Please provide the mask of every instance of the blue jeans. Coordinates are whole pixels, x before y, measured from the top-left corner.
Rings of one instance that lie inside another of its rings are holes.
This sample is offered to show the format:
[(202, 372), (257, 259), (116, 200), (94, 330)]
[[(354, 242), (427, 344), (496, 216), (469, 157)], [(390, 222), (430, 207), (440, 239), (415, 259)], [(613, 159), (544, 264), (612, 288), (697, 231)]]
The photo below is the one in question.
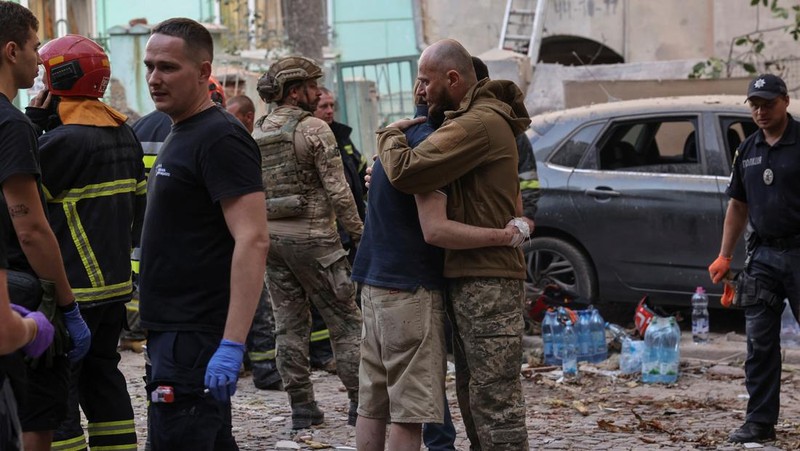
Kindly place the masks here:
[(450, 412), (448, 401), (445, 396), (444, 409), (444, 420), (443, 424), (433, 423), (425, 423), (423, 426), (423, 442), (429, 451), (455, 451), (455, 444), (456, 433)]

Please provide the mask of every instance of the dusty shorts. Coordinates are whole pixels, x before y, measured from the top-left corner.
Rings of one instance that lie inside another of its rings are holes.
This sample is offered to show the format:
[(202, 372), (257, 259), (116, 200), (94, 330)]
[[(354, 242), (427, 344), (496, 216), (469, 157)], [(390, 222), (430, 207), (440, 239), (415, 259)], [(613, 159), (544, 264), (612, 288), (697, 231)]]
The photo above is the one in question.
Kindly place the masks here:
[(442, 423), (444, 414), (444, 379), (446, 368), (444, 332), (444, 303), (441, 291), (431, 291), (420, 287), (414, 293), (365, 285), (362, 291), (362, 311), (363, 319), (359, 376), (359, 401), (358, 414), (366, 418), (389, 419), (396, 423)]

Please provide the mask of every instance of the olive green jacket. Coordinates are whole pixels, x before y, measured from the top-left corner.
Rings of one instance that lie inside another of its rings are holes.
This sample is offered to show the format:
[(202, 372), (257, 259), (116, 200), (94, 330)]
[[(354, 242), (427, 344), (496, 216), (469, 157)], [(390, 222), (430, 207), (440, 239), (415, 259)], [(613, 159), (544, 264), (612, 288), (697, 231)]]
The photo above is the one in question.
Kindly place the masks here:
[[(398, 190), (411, 194), (427, 193), (444, 187), (447, 194), (447, 215), (449, 219), (471, 225), (492, 228), (503, 228), (514, 215), (519, 189), (517, 169), (518, 155), (515, 137), (526, 129), (530, 121), (524, 102), (524, 95), (512, 81), (485, 79), (474, 86), (463, 98), (457, 110), (446, 112), (446, 119), (441, 127), (411, 151), (403, 133), (398, 128), (389, 128), (378, 131), (379, 157), (390, 181)], [(444, 277), (496, 277), (524, 279), (526, 275), (522, 251), (509, 247), (493, 247), (468, 250), (445, 250)]]

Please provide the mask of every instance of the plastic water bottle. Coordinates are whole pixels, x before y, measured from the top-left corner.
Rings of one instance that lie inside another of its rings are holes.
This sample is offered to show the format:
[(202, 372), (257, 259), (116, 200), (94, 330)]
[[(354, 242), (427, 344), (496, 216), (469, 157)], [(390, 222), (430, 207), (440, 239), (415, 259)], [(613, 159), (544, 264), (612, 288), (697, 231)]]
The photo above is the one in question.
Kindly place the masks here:
[(709, 336), (709, 321), (708, 298), (703, 287), (697, 286), (695, 294), (691, 297), (692, 309), (692, 335), (694, 343), (704, 343), (708, 342)]
[(780, 340), (782, 348), (795, 348), (800, 347), (800, 326), (795, 318), (787, 298), (783, 301), (785, 305), (781, 320), (781, 325)]
[(621, 374), (628, 374), (641, 373), (642, 369), (642, 355), (644, 347), (644, 342), (639, 340), (634, 340), (627, 336), (626, 336), (621, 339), (621, 350), (619, 364)]
[(592, 353), (591, 361), (596, 363), (601, 362), (607, 359), (608, 355), (605, 333), (605, 322), (598, 310), (593, 307), (591, 308), (590, 325), (593, 347), (594, 349)]
[(562, 369), (564, 380), (576, 380), (578, 376), (577, 356), (578, 356), (577, 336), (573, 327), (571, 320), (567, 320), (564, 327), (563, 334), (563, 346)]
[(551, 327), (552, 333), (553, 365), (561, 365), (562, 361), (563, 334), (564, 326), (561, 320), (563, 308), (559, 308), (558, 312), (554, 312), (554, 318)]
[(673, 383), (677, 381), (679, 373), (680, 361), (680, 350), (679, 346), (681, 333), (678, 323), (673, 316), (666, 319), (666, 326), (664, 327), (663, 344), (660, 350), (659, 361), (661, 368), (661, 375), (660, 382), (667, 383)]
[(617, 342), (621, 345), (624, 344), (624, 340), (631, 338), (627, 331), (619, 325), (607, 322), (605, 324), (606, 331), (607, 330), (610, 332), (612, 340)]
[(554, 339), (553, 334), (553, 326), (556, 320), (556, 313), (552, 310), (546, 310), (542, 325), (542, 337), (543, 343), (544, 365), (555, 365), (556, 363), (553, 348), (553, 343)]
[(655, 383), (660, 382), (661, 371), (660, 360), (660, 348), (662, 347), (663, 335), (663, 318), (654, 316), (647, 328), (644, 339), (645, 343), (645, 348), (642, 357), (642, 381), (645, 383)]
[(577, 312), (578, 314), (578, 321), (574, 328), (577, 335), (578, 351), (578, 361), (591, 361), (594, 353), (594, 349), (590, 325), (591, 312), (588, 310), (581, 310)]

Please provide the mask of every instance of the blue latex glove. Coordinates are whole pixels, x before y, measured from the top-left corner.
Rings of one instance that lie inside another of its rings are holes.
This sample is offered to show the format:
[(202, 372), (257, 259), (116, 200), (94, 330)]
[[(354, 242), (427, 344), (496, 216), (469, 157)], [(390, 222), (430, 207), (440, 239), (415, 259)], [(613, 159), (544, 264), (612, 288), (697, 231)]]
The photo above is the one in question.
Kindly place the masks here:
[(73, 302), (70, 306), (65, 307), (61, 309), (66, 327), (73, 345), (72, 349), (67, 353), (68, 359), (72, 362), (76, 362), (82, 359), (88, 353), (91, 343), (91, 333), (87, 325), (81, 315), (77, 303)]
[(206, 371), (204, 381), (212, 396), (217, 400), (223, 402), (230, 402), (230, 397), (233, 396), (236, 390), (236, 385), (245, 350), (244, 344), (237, 343), (223, 338), (217, 350), (209, 361)]

